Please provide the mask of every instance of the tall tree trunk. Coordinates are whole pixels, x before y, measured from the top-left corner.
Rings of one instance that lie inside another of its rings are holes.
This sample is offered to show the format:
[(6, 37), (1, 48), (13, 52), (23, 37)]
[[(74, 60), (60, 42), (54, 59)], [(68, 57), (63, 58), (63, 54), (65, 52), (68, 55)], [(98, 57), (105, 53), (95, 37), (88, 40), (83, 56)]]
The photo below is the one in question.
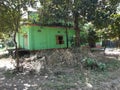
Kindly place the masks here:
[(68, 40), (68, 30), (66, 26), (66, 41), (67, 41), (66, 43), (67, 49), (69, 45)]
[(69, 42), (68, 37), (68, 31), (67, 20), (65, 20), (65, 28), (66, 32), (65, 30), (66, 34), (66, 46), (68, 49), (69, 45), (68, 40)]
[(16, 30), (14, 33), (14, 37), (15, 49), (15, 54), (16, 64), (16, 68), (18, 72), (20, 67), (19, 66), (19, 62), (18, 49), (16, 39), (16, 32), (17, 34)]
[(75, 45), (76, 47), (80, 47), (80, 35), (79, 22), (79, 13), (78, 12), (74, 12), (74, 23), (75, 35)]

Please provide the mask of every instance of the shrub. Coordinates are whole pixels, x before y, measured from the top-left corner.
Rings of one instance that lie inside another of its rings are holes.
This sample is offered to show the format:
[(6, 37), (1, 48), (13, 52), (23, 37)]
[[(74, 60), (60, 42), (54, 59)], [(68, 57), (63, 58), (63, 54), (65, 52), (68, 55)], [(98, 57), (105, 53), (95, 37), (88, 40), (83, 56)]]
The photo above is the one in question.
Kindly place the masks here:
[(93, 69), (96, 70), (96, 69), (103, 70), (106, 68), (106, 64), (101, 62), (97, 62), (96, 60), (92, 58), (87, 58), (87, 57), (83, 59), (82, 62), (84, 67), (88, 69), (89, 68), (93, 70)]
[(98, 65), (99, 69), (101, 70), (105, 70), (106, 66), (106, 64), (104, 63), (99, 62)]

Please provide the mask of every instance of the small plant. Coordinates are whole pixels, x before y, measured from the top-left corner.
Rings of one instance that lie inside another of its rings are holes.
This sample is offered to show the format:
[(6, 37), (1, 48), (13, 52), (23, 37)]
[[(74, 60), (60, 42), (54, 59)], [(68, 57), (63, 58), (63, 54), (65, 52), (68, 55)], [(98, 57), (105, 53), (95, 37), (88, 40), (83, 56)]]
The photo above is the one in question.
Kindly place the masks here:
[(87, 66), (91, 66), (95, 64), (96, 64), (95, 60), (91, 58), (87, 58), (86, 62)]
[(83, 59), (82, 62), (85, 68), (88, 68), (96, 70), (97, 69), (104, 70), (106, 68), (106, 64), (104, 63), (98, 62), (94, 59), (90, 58), (87, 58), (87, 57)]
[(82, 61), (84, 65), (84, 67), (92, 69), (95, 69), (97, 66), (97, 64), (95, 60), (91, 58), (84, 58)]
[(100, 70), (105, 70), (106, 66), (106, 64), (104, 63), (100, 63), (102, 62), (98, 63), (98, 66)]

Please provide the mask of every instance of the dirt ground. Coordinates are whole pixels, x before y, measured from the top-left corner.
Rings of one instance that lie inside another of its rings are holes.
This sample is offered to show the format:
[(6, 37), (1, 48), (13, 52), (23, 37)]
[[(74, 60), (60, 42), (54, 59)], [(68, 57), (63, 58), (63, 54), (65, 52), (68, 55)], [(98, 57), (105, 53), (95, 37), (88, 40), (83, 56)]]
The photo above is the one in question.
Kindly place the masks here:
[[(109, 54), (104, 55), (103, 51), (95, 51), (91, 53), (89, 52), (91, 51), (84, 52), (80, 50), (80, 53), (78, 49), (76, 50), (63, 49), (61, 50), (53, 50), (43, 51), (37, 52), (37, 55), (41, 56), (45, 56), (47, 61), (45, 69), (41, 69), (40, 72), (33, 72), (28, 70), (24, 70), (24, 71), (19, 73), (13, 72), (15, 67), (14, 66), (14, 62), (12, 58), (7, 56), (1, 57), (0, 62), (0, 90), (120, 90), (120, 66), (119, 55), (114, 55), (109, 53)], [(79, 61), (80, 60), (81, 60), (85, 57), (90, 57), (96, 59), (98, 63), (99, 62), (105, 63), (106, 67), (104, 70), (94, 69), (87, 68), (83, 67), (80, 66)]]

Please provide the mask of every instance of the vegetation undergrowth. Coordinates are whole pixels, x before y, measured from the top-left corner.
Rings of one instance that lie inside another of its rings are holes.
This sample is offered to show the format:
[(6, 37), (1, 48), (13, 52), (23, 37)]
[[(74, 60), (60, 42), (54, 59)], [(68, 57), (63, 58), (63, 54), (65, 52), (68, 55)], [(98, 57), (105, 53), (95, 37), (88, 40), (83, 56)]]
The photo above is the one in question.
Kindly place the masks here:
[(89, 69), (99, 70), (97, 69), (101, 70), (105, 70), (106, 68), (106, 64), (102, 62), (98, 62), (98, 61), (92, 58), (85, 57), (82, 61), (83, 64), (85, 68), (91, 68)]

